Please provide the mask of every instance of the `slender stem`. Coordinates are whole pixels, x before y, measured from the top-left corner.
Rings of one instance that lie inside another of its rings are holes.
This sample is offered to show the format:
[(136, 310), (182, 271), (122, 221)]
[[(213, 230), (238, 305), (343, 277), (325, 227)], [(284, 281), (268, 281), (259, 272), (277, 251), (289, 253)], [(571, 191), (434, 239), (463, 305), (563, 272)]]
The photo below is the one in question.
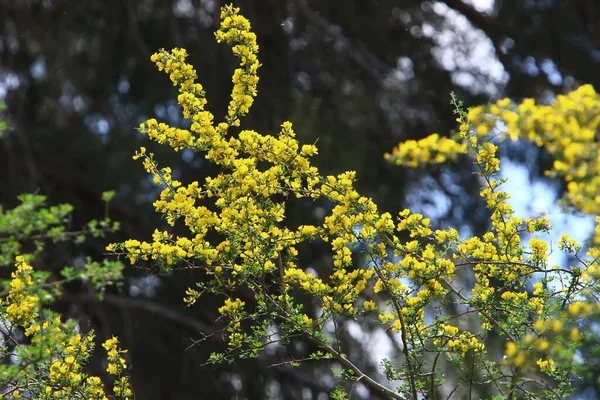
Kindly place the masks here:
[[(50, 288), (64, 284), (82, 278), (82, 276), (74, 276), (76, 277), (65, 278), (65, 279), (39, 284), (32, 285), (22, 289), (17, 292), (19, 293), (22, 291), (26, 291), (30, 289), (35, 289)], [(10, 291), (2, 291), (4, 292), (0, 292), (0, 298), (8, 295)]]
[[(17, 236), (0, 237), (0, 242), (7, 242), (11, 240), (17, 240), (22, 241), (29, 240), (36, 240), (53, 239), (54, 237), (49, 235), (45, 233), (38, 233), (40, 234)], [(66, 238), (78, 236), (89, 232), (86, 230), (80, 230), (82, 231), (68, 232), (64, 232), (60, 233)]]
[(414, 380), (414, 368), (411, 361), (408, 346), (408, 334), (402, 313), (402, 308), (396, 296), (393, 292), (381, 270), (373, 258), (374, 268), (386, 291), (389, 295), (399, 318), (401, 330), (401, 338), (403, 346), (402, 351), (405, 355), (408, 368), (408, 375), (409, 383), (414, 400), (418, 400), (418, 394)]
[(385, 396), (399, 400), (405, 400), (401, 395), (390, 389), (382, 385), (364, 373), (344, 355), (336, 350), (332, 347), (321, 340), (313, 336), (311, 332), (303, 330), (303, 334), (316, 345), (331, 355), (345, 367), (353, 371), (357, 378), (359, 380), (372, 389)]
[(515, 394), (517, 390), (517, 378), (518, 380), (516, 373), (513, 373), (510, 384), (509, 392), (508, 395), (507, 400), (512, 400), (515, 398)]
[(435, 376), (437, 365), (438, 360), (441, 354), (442, 353), (438, 352), (434, 358), (433, 364), (431, 370), (431, 376), (430, 395), (432, 399), (432, 400), (436, 400), (435, 385)]
[(284, 277), (285, 275), (282, 257), (280, 251), (278, 254), (279, 282), (280, 290), (284, 305), (284, 309), (287, 315), (291, 314), (290, 312), (290, 308), (287, 297), (287, 292)]
[[(504, 334), (512, 341), (517, 342), (513, 335), (509, 332), (497, 321), (488, 313), (482, 309), (476, 310), (481, 314), (500, 330)], [(452, 286), (452, 285), (446, 278), (440, 277), (439, 279), (443, 286), (445, 287), (461, 299), (465, 304), (469, 303), (468, 299)], [(406, 251), (398, 246), (384, 233), (380, 233), (381, 236), (386, 243), (391, 247), (403, 253), (406, 253)]]
[[(300, 326), (296, 325), (295, 327), (303, 336), (337, 360), (346, 368), (352, 370), (358, 380), (362, 381), (368, 388), (386, 397), (397, 400), (407, 400), (396, 392), (384, 386), (363, 372), (342, 353), (338, 351), (324, 341), (316, 337), (313, 332), (309, 330), (304, 326)], [(284, 305), (282, 311), (281, 304), (274, 300), (271, 296), (267, 295), (266, 299), (278, 310), (280, 318), (287, 323), (293, 323), (291, 309), (287, 301), (287, 297), (284, 298)], [(280, 275), (280, 286), (283, 281), (283, 264), (280, 257), (279, 263)], [(284, 289), (283, 293), (286, 293)]]
[[(507, 337), (512, 341), (515, 342), (517, 341), (515, 337), (509, 332), (497, 321), (489, 314), (483, 309), (476, 310), (481, 314), (500, 330)], [(468, 299), (452, 286), (452, 284), (445, 278), (441, 278), (441, 283), (449, 290), (457, 296), (464, 302), (468, 305)]]

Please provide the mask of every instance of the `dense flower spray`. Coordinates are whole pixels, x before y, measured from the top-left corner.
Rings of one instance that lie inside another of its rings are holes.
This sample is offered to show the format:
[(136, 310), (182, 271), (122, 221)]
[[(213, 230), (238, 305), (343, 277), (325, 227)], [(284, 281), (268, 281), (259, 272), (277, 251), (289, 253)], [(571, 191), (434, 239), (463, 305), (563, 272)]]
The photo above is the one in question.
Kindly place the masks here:
[[(494, 385), (500, 397), (512, 398), (521, 394), (561, 398), (571, 392), (570, 378), (580, 368), (573, 354), (584, 342), (590, 328), (577, 322), (597, 313), (598, 248), (591, 246), (583, 256), (581, 246), (565, 235), (557, 246), (576, 257), (577, 265), (566, 268), (548, 265), (549, 246), (543, 235), (551, 229), (547, 217), (517, 218), (496, 175), (500, 168), (494, 131), (499, 120), (507, 127), (505, 136), (530, 140), (545, 148), (558, 160), (552, 173), (568, 181), (568, 202), (585, 212), (595, 214), (600, 204), (596, 131), (600, 101), (590, 86), (583, 87), (548, 106), (535, 106), (530, 99), (517, 106), (505, 99), (489, 107), (466, 110), (455, 100), (459, 129), (451, 138), (435, 134), (423, 140), (403, 142), (385, 157), (397, 164), (415, 167), (467, 158), (473, 161), (482, 184), (481, 196), (490, 211), (490, 230), (483, 236), (461, 238), (456, 229), (435, 229), (430, 220), (407, 209), (395, 216), (379, 210), (373, 201), (354, 190), (356, 175), (352, 170), (335, 176), (323, 176), (310, 160), (317, 152), (315, 145), (298, 143), (291, 122), (284, 122), (275, 136), (248, 130), (234, 131), (249, 111), (257, 93), (259, 63), (256, 37), (250, 30), (250, 23), (232, 6), (224, 6), (216, 39), (230, 44), (241, 65), (233, 73), (233, 89), (225, 121), (219, 123), (206, 108), (205, 93), (184, 49), (161, 50), (150, 58), (179, 89), (178, 101), (190, 123), (189, 129), (174, 128), (152, 119), (140, 125), (139, 131), (158, 143), (170, 145), (176, 151), (186, 149), (201, 152), (221, 169), (217, 175), (187, 184), (173, 179), (171, 167), (161, 167), (143, 146), (135, 155), (163, 189), (154, 206), (172, 227), (177, 223), (187, 226), (188, 235), (176, 236), (168, 230), (155, 230), (151, 241), (129, 240), (108, 249), (127, 256), (132, 263), (151, 259), (167, 272), (176, 265), (203, 269), (206, 278), (188, 289), (184, 300), (190, 306), (206, 292), (223, 296), (223, 304), (218, 310), (226, 324), (227, 352), (213, 354), (210, 361), (219, 362), (258, 355), (272, 337), (272, 326), (276, 326), (281, 341), (300, 335), (320, 349), (309, 358), (335, 359), (347, 372), (345, 378), (361, 382), (374, 392), (395, 399), (434, 396), (445, 379), (444, 367), (468, 362), (473, 366), (469, 385)], [(366, 374), (324, 332), (327, 321), (343, 318), (378, 322), (384, 330), (398, 336), (402, 353), (395, 361), (383, 360), (384, 373), (397, 383), (393, 388)], [(319, 225), (304, 225), (293, 229), (285, 224), (285, 198), (291, 196), (329, 202), (332, 210)], [(296, 261), (300, 242), (328, 241), (332, 254), (331, 270), (326, 280), (310, 272)], [(507, 340), (504, 355), (488, 354), (485, 344), (491, 331)], [(319, 310), (304, 310), (302, 299), (308, 296), (314, 298)], [(238, 298), (241, 289), (252, 294), (251, 298)], [(341, 387), (331, 396), (344, 398)], [(472, 273), (472, 284), (463, 276)], [(357, 264), (355, 253), (363, 257)]]

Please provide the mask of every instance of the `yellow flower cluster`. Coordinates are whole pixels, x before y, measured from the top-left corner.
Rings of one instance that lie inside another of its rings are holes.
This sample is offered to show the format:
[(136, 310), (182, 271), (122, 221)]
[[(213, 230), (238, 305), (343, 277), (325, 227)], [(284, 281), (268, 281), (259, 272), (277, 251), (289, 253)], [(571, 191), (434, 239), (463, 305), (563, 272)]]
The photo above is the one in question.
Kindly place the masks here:
[(482, 351), (485, 347), (484, 343), (480, 342), (476, 337), (471, 334), (467, 333), (463, 333), (455, 339), (448, 340), (446, 344), (448, 351), (456, 353), (460, 352), (464, 356), (467, 351), (471, 350), (476, 353)]
[(547, 261), (548, 259), (547, 250), (548, 252), (548, 245), (546, 242), (534, 237), (534, 238), (530, 239), (529, 244), (531, 251), (532, 258), (535, 260)]
[(98, 377), (92, 376), (86, 378), (81, 369), (81, 365), (78, 361), (82, 355), (86, 353), (93, 348), (93, 335), (83, 336), (76, 334), (68, 339), (68, 345), (64, 349), (65, 357), (54, 361), (50, 366), (50, 381), (54, 387), (50, 386), (46, 386), (45, 393), (55, 398), (61, 398), (68, 397), (69, 393), (76, 392), (79, 387), (84, 383), (89, 396), (94, 399), (98, 399), (107, 400), (101, 380)]
[(219, 308), (219, 314), (226, 315), (234, 317), (241, 315), (241, 310), (245, 303), (238, 298), (231, 300), (229, 298), (225, 300), (225, 304)]
[[(576, 317), (582, 316), (585, 317), (589, 315), (594, 309), (599, 307), (597, 305), (595, 306), (587, 302), (580, 301), (576, 301), (569, 304), (568, 308), (568, 312), (571, 316)], [(538, 331), (543, 329), (538, 327)]]
[(343, 312), (347, 314), (352, 314), (356, 311), (353, 304), (357, 299), (359, 295), (367, 288), (368, 283), (375, 274), (374, 269), (364, 269), (360, 268), (351, 272), (341, 269), (336, 270), (331, 277), (332, 283), (335, 288), (332, 294), (323, 296), (323, 310), (328, 311)]
[[(186, 50), (175, 49), (169, 53), (162, 50), (151, 58), (181, 90), (178, 99), (185, 117), (192, 119), (191, 134), (151, 119), (140, 125), (140, 131), (159, 143), (167, 143), (176, 150), (184, 148), (207, 152), (207, 158), (229, 171), (209, 178), (202, 187), (196, 181), (187, 186), (171, 179), (171, 168), (159, 168), (151, 155), (143, 147), (133, 158), (143, 160), (144, 167), (164, 189), (154, 205), (157, 211), (164, 214), (169, 224), (174, 225), (181, 218), (194, 236), (189, 238), (173, 236), (166, 232), (155, 232), (152, 243), (129, 240), (119, 247), (109, 245), (109, 250), (123, 250), (133, 264), (139, 259), (155, 259), (168, 265), (193, 256), (209, 265), (219, 263), (219, 271), (227, 271), (233, 276), (241, 277), (276, 270), (274, 260), (286, 251), (290, 259), (284, 263), (286, 284), (294, 284), (313, 294), (325, 295), (331, 289), (319, 279), (294, 266), (295, 244), (312, 239), (332, 240), (334, 264), (338, 268), (353, 263), (349, 246), (356, 242), (355, 228), (360, 225), (359, 239), (364, 240), (374, 237), (378, 228), (394, 228), (390, 214), (379, 216), (373, 202), (369, 198), (360, 197), (353, 187), (355, 173), (349, 172), (337, 176), (320, 177), (316, 168), (311, 166), (308, 158), (318, 153), (314, 145), (298, 145), (290, 122), (283, 123), (278, 137), (245, 130), (227, 140), (225, 136), (229, 126), (238, 125), (240, 117), (247, 112), (256, 94), (258, 61), (256, 39), (247, 20), (238, 14), (238, 8), (227, 6), (221, 12), (222, 26), (216, 34), (217, 40), (233, 44), (233, 52), (240, 57), (240, 67), (233, 74), (234, 85), (227, 123), (213, 124), (213, 115), (203, 109), (206, 103), (201, 85), (194, 83), (196, 72), (185, 60)], [(304, 225), (294, 231), (277, 226), (284, 218), (284, 204), (272, 201), (272, 195), (292, 193), (297, 197), (327, 198), (337, 204), (321, 228)], [(358, 277), (340, 269), (334, 277), (341, 288), (353, 286), (351, 291), (342, 290), (335, 293), (345, 304), (331, 307), (354, 310), (351, 304), (365, 288), (374, 271), (369, 271)], [(213, 245), (205, 239), (211, 229), (226, 237), (222, 242)], [(216, 212), (197, 202), (208, 198), (215, 198)], [(190, 305), (201, 292), (189, 288), (186, 300)], [(271, 167), (261, 168), (258, 163), (268, 163)]]
[[(576, 323), (578, 318), (585, 318), (594, 312), (598, 312), (598, 304), (593, 304), (587, 301), (571, 301), (567, 307), (551, 318), (546, 315), (533, 323), (533, 329), (520, 338), (520, 342), (508, 341), (506, 345), (505, 354), (506, 362), (525, 371), (532, 371), (533, 366), (529, 361), (539, 355), (536, 364), (540, 371), (551, 375), (556, 372), (556, 360), (564, 360), (567, 348), (576, 348), (581, 345), (582, 335)], [(533, 298), (529, 300), (532, 310), (531, 302), (540, 299), (540, 311), (544, 306), (544, 299), (552, 302), (553, 296), (548, 294), (542, 283), (534, 283)], [(515, 309), (522, 307), (527, 298), (527, 292), (516, 293), (506, 292), (502, 294), (502, 298), (513, 302)]]
[(307, 292), (313, 295), (323, 295), (329, 293), (332, 289), (327, 285), (320, 279), (312, 274), (308, 274), (303, 270), (299, 268), (294, 267), (290, 267), (285, 270), (284, 275), (286, 283), (293, 283), (305, 290)]
[[(401, 143), (387, 158), (398, 164), (413, 166), (445, 162), (466, 153), (475, 160), (479, 176), (485, 184), (480, 193), (491, 214), (491, 230), (481, 236), (460, 238), (457, 229), (435, 229), (429, 219), (405, 209), (397, 216), (379, 212), (372, 199), (360, 195), (354, 187), (356, 173), (351, 171), (323, 177), (309, 159), (319, 152), (313, 144), (299, 144), (290, 122), (284, 122), (277, 135), (263, 135), (253, 131), (229, 132), (249, 110), (256, 94), (258, 64), (256, 39), (247, 20), (233, 6), (223, 7), (221, 26), (215, 37), (232, 45), (241, 65), (233, 74), (233, 89), (226, 122), (216, 123), (213, 115), (204, 109), (206, 102), (201, 84), (195, 83), (196, 71), (185, 62), (186, 50), (160, 51), (151, 58), (179, 88), (178, 101), (191, 124), (190, 131), (172, 128), (153, 119), (141, 125), (139, 130), (158, 143), (165, 143), (174, 148), (206, 152), (206, 158), (219, 166), (219, 174), (187, 185), (173, 179), (171, 167), (159, 168), (152, 154), (142, 147), (135, 155), (163, 189), (154, 206), (170, 225), (184, 224), (190, 234), (181, 237), (158, 229), (149, 243), (132, 239), (108, 249), (127, 255), (131, 261), (154, 259), (168, 267), (178, 263), (204, 269), (206, 279), (186, 291), (186, 302), (191, 305), (206, 291), (226, 296), (218, 312), (231, 322), (226, 328), (231, 355), (256, 356), (267, 335), (260, 329), (276, 323), (283, 334), (304, 336), (342, 363), (345, 356), (336, 352), (321, 333), (328, 319), (338, 317), (371, 318), (367, 311), (379, 311), (379, 321), (402, 337), (408, 373), (402, 378), (410, 383), (410, 377), (421, 365), (413, 362), (426, 351), (424, 343), (433, 343), (435, 352), (461, 357), (470, 351), (486, 355), (482, 336), (445, 323), (447, 314), (425, 319), (426, 312), (434, 302), (455, 301), (477, 313), (485, 330), (494, 329), (508, 339), (506, 355), (515, 367), (527, 363), (516, 344), (534, 329), (522, 322), (545, 317), (557, 304), (542, 283), (536, 283), (532, 294), (528, 291), (528, 281), (535, 272), (547, 272), (549, 246), (536, 235), (551, 230), (547, 218), (517, 218), (508, 202), (509, 196), (499, 188), (503, 181), (493, 178), (500, 167), (496, 145), (487, 140), (499, 118), (506, 124), (510, 137), (520, 137), (522, 115), (535, 112), (530, 101), (516, 109), (505, 99), (487, 109), (480, 107), (459, 115), (460, 128), (454, 139), (432, 135), (423, 140)], [(286, 201), (289, 196), (324, 202), (332, 208), (320, 225), (285, 226)], [(315, 240), (329, 242), (332, 250), (331, 273), (320, 278), (296, 263), (301, 243)], [(570, 320), (583, 316), (585, 307), (573, 301), (573, 293), (559, 294)], [(564, 281), (572, 282), (571, 288), (582, 294), (587, 285), (584, 273), (571, 273)], [(297, 293), (314, 297), (322, 308), (311, 318), (301, 306), (305, 298)], [(474, 272), (475, 282), (470, 288), (455, 287), (462, 282), (456, 272), (467, 267)], [(248, 307), (233, 293), (243, 286), (255, 295), (256, 304)], [(547, 373), (555, 372), (554, 359), (542, 354), (537, 367)], [(566, 251), (579, 251), (578, 245), (565, 236), (558, 245)], [(544, 353), (544, 337), (525, 343)], [(597, 263), (586, 264), (589, 281), (596, 279)], [(242, 329), (241, 320), (254, 324), (252, 330)], [(588, 255), (598, 258), (600, 250), (590, 249)], [(552, 332), (563, 334), (566, 330), (553, 325)], [(527, 244), (522, 243), (521, 235), (531, 235)], [(451, 316), (462, 320), (463, 314)], [(564, 159), (573, 158), (568, 151)]]
[(464, 356), (466, 352), (471, 350), (476, 353), (484, 350), (485, 346), (483, 343), (472, 334), (468, 332), (461, 332), (458, 327), (442, 323), (435, 328), (433, 343), (437, 345), (441, 345), (446, 351), (453, 353), (460, 353)]
[[(124, 245), (131, 263), (135, 263), (139, 257), (145, 260), (152, 259), (163, 259), (169, 264), (173, 264), (177, 259), (181, 259), (187, 256), (194, 254), (193, 251), (203, 254), (209, 258), (216, 250), (209, 249), (201, 253), (202, 243), (197, 246), (190, 240), (184, 237), (179, 237), (175, 238), (167, 232), (163, 231), (155, 230), (153, 237), (155, 241), (153, 243), (141, 242), (137, 240), (127, 240)], [(111, 245), (109, 249), (114, 248)]]
[(539, 358), (536, 363), (540, 370), (540, 371), (548, 373), (554, 372), (554, 360), (549, 357), (549, 351), (551, 350), (550, 343), (546, 338), (533, 336), (535, 335), (528, 334), (523, 338), (522, 342), (518, 344), (511, 341), (507, 342), (505, 348), (505, 357), (507, 362), (510, 363), (516, 367), (525, 370), (531, 370), (533, 366), (528, 361), (534, 358), (536, 354), (544, 355), (545, 359)]
[(461, 143), (446, 137), (441, 137), (436, 133), (418, 141), (410, 140), (401, 143), (393, 149), (391, 153), (384, 153), (384, 158), (398, 165), (406, 165), (414, 168), (424, 166), (430, 164), (440, 164), (449, 161), (454, 161), (461, 155), (466, 153), (467, 147), (465, 143)]
[(72, 387), (78, 386), (82, 380), (82, 376), (79, 372), (81, 366), (79, 364), (73, 356), (67, 356), (63, 361), (57, 360), (52, 363), (50, 367), (50, 371), (49, 375), (50, 381), (54, 383), (59, 382), (66, 384), (66, 388), (62, 389), (65, 394), (70, 392)]
[(485, 142), (479, 149), (476, 157), (476, 161), (482, 166), (484, 173), (491, 174), (496, 172), (500, 170), (500, 163), (496, 156), (497, 146), (489, 142)]
[(239, 14), (239, 9), (229, 5), (221, 10), (221, 29), (215, 33), (217, 40), (232, 44), (233, 53), (240, 58), (240, 68), (236, 69), (232, 78), (234, 85), (228, 111), (227, 122), (214, 125), (214, 116), (203, 108), (206, 104), (205, 93), (201, 84), (195, 82), (197, 75), (195, 69), (184, 61), (188, 53), (183, 49), (173, 49), (170, 53), (162, 49), (150, 57), (159, 69), (169, 74), (173, 84), (179, 87), (178, 103), (182, 106), (184, 117), (193, 119), (190, 130), (176, 129), (152, 119), (140, 125), (139, 130), (159, 143), (167, 143), (177, 150), (188, 148), (199, 150), (208, 150), (207, 159), (232, 167), (233, 158), (238, 154), (239, 140), (228, 141), (224, 136), (230, 126), (239, 126), (241, 117), (247, 113), (252, 105), (256, 95), (258, 80), (257, 72), (260, 65), (257, 58), (258, 48), (255, 34), (250, 31), (250, 22)]
[[(562, 177), (567, 184), (566, 198), (569, 204), (584, 212), (593, 215), (600, 214), (600, 142), (596, 133), (600, 124), (600, 97), (591, 85), (584, 85), (567, 95), (560, 95), (549, 105), (536, 105), (534, 99), (526, 99), (519, 104), (515, 104), (509, 99), (502, 99), (488, 107), (481, 106), (470, 109), (464, 120), (458, 119), (461, 124), (460, 132), (467, 135), (457, 135), (457, 140), (442, 138), (435, 134), (419, 141), (410, 140), (399, 144), (391, 154), (385, 154), (386, 158), (398, 165), (405, 165), (414, 167), (443, 162), (467, 151), (469, 145), (474, 145), (478, 139), (487, 137), (493, 131), (500, 140), (507, 138), (514, 140), (521, 139), (531, 141), (540, 147), (544, 147), (555, 160), (552, 171), (548, 171), (548, 175)], [(484, 159), (495, 152), (495, 146), (488, 141), (477, 155), (477, 161), (491, 171), (498, 170), (499, 163)], [(595, 243), (600, 243), (600, 227), (594, 237)], [(468, 132), (470, 127), (477, 136), (471, 136)], [(503, 124), (505, 135), (498, 122)]]
[[(494, 180), (493, 176), (500, 168), (500, 162), (496, 156), (497, 146), (490, 142), (489, 133), (502, 131), (496, 125), (499, 119), (507, 128), (508, 136), (514, 140), (520, 138), (534, 141), (538, 146), (545, 146), (552, 155), (559, 159), (554, 168), (569, 182), (581, 178), (587, 186), (585, 191), (573, 184), (568, 188), (571, 203), (585, 212), (594, 214), (598, 211), (589, 207), (590, 201), (598, 200), (600, 192), (595, 181), (598, 175), (596, 159), (598, 142), (589, 131), (595, 131), (600, 120), (597, 116), (600, 105), (599, 98), (588, 85), (566, 96), (561, 96), (550, 106), (536, 106), (530, 99), (515, 107), (510, 100), (504, 99), (489, 107), (475, 107), (457, 120), (461, 123), (456, 143), (475, 158), (480, 175), (487, 184), (480, 192), (491, 212), (492, 230), (481, 237), (475, 237), (459, 240), (457, 235), (447, 231), (435, 231), (436, 244), (442, 248), (454, 247), (453, 259), (456, 265), (472, 265), (476, 280), (468, 302), (479, 310), (484, 329), (496, 327), (509, 337), (514, 338), (503, 321), (485, 311), (486, 305), (493, 300), (496, 310), (503, 308), (509, 321), (511, 313), (525, 313), (532, 316), (540, 316), (546, 312), (546, 304), (553, 304), (554, 300), (541, 283), (535, 283), (532, 297), (526, 287), (527, 279), (536, 271), (547, 270), (549, 245), (537, 236), (531, 237), (526, 248), (521, 242), (521, 235), (527, 233), (548, 232), (551, 228), (546, 218), (518, 218), (508, 203), (509, 195), (499, 189), (503, 181)], [(415, 252), (421, 244), (416, 241), (393, 246), (398, 254), (405, 254), (401, 264), (410, 280), (438, 272), (443, 275), (444, 269), (428, 261), (433, 254), (438, 260), (440, 252), (427, 243), (430, 252)], [(437, 134), (419, 142), (409, 141), (399, 144), (394, 151), (397, 157), (385, 156), (400, 165), (418, 166), (437, 163), (430, 156), (436, 149)], [(590, 314), (596, 308), (588, 302), (574, 302), (567, 297), (568, 312), (559, 315), (545, 324), (536, 323), (537, 332), (551, 331), (555, 334), (563, 332), (562, 320)], [(399, 230), (406, 229), (413, 238), (426, 239), (430, 232), (418, 224), (422, 215), (401, 215)], [(599, 250), (592, 247), (587, 254), (592, 259), (584, 261), (585, 271), (580, 275), (583, 282), (597, 275)], [(515, 366), (524, 367), (527, 360), (514, 342), (508, 341), (507, 356)], [(576, 255), (582, 247), (564, 234), (559, 243), (559, 249)], [(550, 358), (539, 358), (537, 365), (542, 372), (551, 373), (555, 371), (554, 360)], [(531, 345), (541, 351), (546, 351), (547, 340), (525, 336)], [(578, 282), (576, 276), (568, 276), (561, 278), (573, 282), (571, 288), (589, 294), (584, 283)], [(406, 305), (420, 307), (431, 299), (416, 296), (406, 298)], [(446, 281), (442, 288), (452, 290), (453, 268), (445, 271)], [(581, 336), (575, 326), (568, 333), (570, 339), (575, 340)], [(381, 314), (380, 319), (385, 323), (393, 320), (393, 314)], [(595, 243), (600, 242), (600, 225), (597, 229)], [(571, 193), (583, 193), (583, 197), (574, 198)], [(505, 288), (496, 295), (499, 284)], [(582, 200), (587, 201), (588, 207), (583, 207)]]
[(544, 360), (541, 358), (536, 361), (536, 362), (542, 372), (554, 372), (556, 369), (554, 365), (554, 361), (552, 359), (546, 360)]
[[(562, 319), (537, 319), (534, 324), (535, 332), (528, 333), (522, 338), (520, 344), (510, 341), (506, 343), (505, 354), (506, 361), (516, 367), (526, 371), (530, 371), (534, 368), (528, 361), (538, 356), (536, 364), (540, 371), (551, 375), (556, 371), (555, 360), (565, 357), (564, 348), (579, 346), (581, 339), (581, 335), (579, 330), (576, 326), (566, 329), (565, 324)], [(579, 311), (580, 304), (587, 304), (586, 309), (589, 304), (582, 302), (574, 302), (569, 308), (569, 314), (573, 308)], [(536, 290), (539, 290), (541, 286), (537, 286)]]
[(507, 99), (502, 99), (488, 108), (489, 115), (484, 107), (478, 107), (469, 113), (469, 122), (475, 126), (486, 128), (481, 130), (487, 133), (495, 128), (498, 120), (506, 126), (507, 134), (512, 140), (522, 139), (534, 142), (538, 147), (544, 147), (555, 160), (550, 176), (562, 176), (567, 184), (567, 199), (571, 205), (584, 212), (594, 215), (600, 213), (600, 142), (596, 133), (600, 124), (600, 97), (591, 85), (584, 85), (566, 95), (560, 95), (549, 105), (536, 105), (533, 99), (526, 99), (518, 105)]
[[(23, 361), (25, 370), (29, 369), (28, 364), (35, 365), (36, 370), (28, 373), (37, 375), (39, 385), (34, 387), (28, 382), (27, 393), (39, 393), (37, 398), (50, 399), (81, 398), (96, 400), (108, 400), (102, 381), (97, 377), (89, 376), (83, 372), (83, 367), (94, 348), (94, 334), (83, 335), (73, 332), (72, 323), (63, 323), (59, 315), (51, 318), (42, 318), (39, 285), (32, 277), (34, 272), (23, 256), (16, 256), (16, 271), (12, 273), (8, 295), (1, 303), (6, 312), (7, 319), (13, 327), (21, 326), (30, 341), (29, 349), (23, 348)], [(133, 395), (127, 378), (123, 376), (114, 389), (114, 393), (121, 399), (130, 399)], [(115, 349), (112, 345), (109, 354), (109, 368), (113, 363), (123, 361), (113, 357)], [(17, 388), (12, 393), (13, 398), (23, 398), (23, 392)], [(118, 368), (119, 375), (126, 368), (124, 361)], [(25, 345), (18, 344), (17, 352)], [(31, 355), (35, 360), (28, 360)]]
[(526, 361), (526, 358), (524, 352), (519, 351), (518, 347), (516, 343), (511, 341), (506, 343), (505, 350), (505, 357), (513, 363), (517, 367), (524, 365)]
[(424, 218), (422, 214), (411, 214), (410, 209), (404, 209), (399, 215), (400, 222), (398, 223), (397, 228), (398, 231), (408, 231), (411, 238), (417, 237), (424, 238), (430, 236), (433, 232), (430, 227), (430, 222), (431, 222), (429, 218)]
[(118, 377), (113, 388), (115, 395), (126, 400), (132, 398), (133, 394), (128, 378), (122, 375), (127, 367), (125, 360), (121, 355), (126, 354), (127, 350), (122, 350), (118, 348), (118, 338), (114, 337), (105, 341), (102, 345), (107, 352), (108, 364), (106, 370), (109, 374)]
[(40, 301), (39, 298), (28, 293), (28, 291), (34, 284), (31, 276), (33, 269), (30, 265), (26, 263), (23, 256), (16, 256), (16, 271), (11, 273), (12, 279), (10, 283), (10, 290), (7, 299), (1, 302), (0, 305), (8, 304), (6, 311), (9, 322), (16, 325), (29, 326), (36, 319), (39, 314)]

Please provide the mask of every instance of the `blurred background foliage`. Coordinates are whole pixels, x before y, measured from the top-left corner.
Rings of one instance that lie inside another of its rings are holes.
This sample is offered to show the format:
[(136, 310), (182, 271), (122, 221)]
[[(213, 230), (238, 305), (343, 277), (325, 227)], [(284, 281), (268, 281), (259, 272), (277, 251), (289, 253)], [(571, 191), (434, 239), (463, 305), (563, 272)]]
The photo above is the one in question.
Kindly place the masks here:
[[(406, 206), (432, 217), (438, 226), (453, 225), (477, 234), (487, 229), (486, 211), (478, 195), (479, 185), (469, 164), (426, 170), (409, 170), (387, 165), (381, 156), (401, 140), (421, 138), (435, 131), (445, 135), (456, 127), (448, 96), (452, 90), (469, 106), (508, 96), (516, 100), (532, 96), (542, 103), (585, 82), (600, 87), (600, 1), (588, 0), (559, 1), (453, 0), (432, 1), (348, 0), (343, 2), (304, 0), (242, 0), (234, 2), (251, 21), (260, 45), (261, 62), (259, 96), (242, 127), (265, 133), (276, 132), (281, 121), (292, 120), (301, 143), (317, 143), (320, 153), (315, 162), (324, 174), (336, 174), (350, 169), (358, 172), (360, 192), (373, 197), (382, 210), (396, 213)], [(202, 181), (212, 167), (201, 154), (179, 153), (147, 142), (135, 129), (141, 121), (154, 116), (175, 126), (185, 126), (176, 103), (176, 93), (169, 80), (155, 70), (148, 57), (159, 48), (185, 47), (207, 93), (208, 107), (217, 117), (225, 115), (235, 61), (227, 47), (217, 45), (213, 36), (222, 2), (211, 0), (0, 0), (0, 100), (6, 103), (7, 128), (0, 141), (0, 202), (5, 209), (17, 206), (19, 193), (40, 193), (52, 204), (69, 203), (74, 207), (70, 222), (72, 229), (80, 229), (87, 221), (105, 216), (104, 190), (117, 191), (110, 204), (110, 217), (121, 223), (122, 230), (110, 240), (147, 239), (155, 227), (166, 226), (151, 209), (158, 190), (130, 156), (142, 144), (157, 155), (160, 164), (173, 166), (175, 179)], [(106, 294), (102, 301), (77, 285), (67, 287), (57, 309), (80, 320), (82, 328), (96, 330), (99, 342), (118, 334), (124, 348), (129, 348), (132, 380), (138, 399), (259, 398), (320, 399), (336, 385), (328, 364), (306, 363), (299, 368), (273, 363), (310, 354), (307, 342), (268, 349), (262, 357), (216, 368), (202, 365), (208, 354), (223, 345), (219, 334), (195, 346), (193, 341), (217, 329), (215, 308), (220, 300), (208, 298), (188, 310), (182, 306), (183, 292), (195, 278), (193, 271), (175, 271), (167, 276), (154, 275), (151, 264), (127, 268), (124, 291)], [(75, 247), (54, 246), (40, 257), (35, 267), (55, 272), (88, 256), (102, 258), (106, 241), (97, 240)], [(335, 327), (344, 350), (367, 372), (377, 373), (378, 366), (369, 355), (373, 346), (354, 333), (351, 321)], [(506, 155), (527, 165), (531, 178), (540, 176), (549, 159), (534, 147), (512, 145)], [(296, 225), (321, 217), (329, 205), (289, 201), (287, 222)], [(326, 247), (301, 250), (306, 266), (325, 273), (332, 265)], [(599, 393), (584, 381), (581, 386), (593, 397)], [(354, 398), (369, 398), (369, 392), (357, 390)], [(102, 369), (98, 361), (88, 367), (93, 371)], [(599, 371), (597, 361), (589, 367)]]

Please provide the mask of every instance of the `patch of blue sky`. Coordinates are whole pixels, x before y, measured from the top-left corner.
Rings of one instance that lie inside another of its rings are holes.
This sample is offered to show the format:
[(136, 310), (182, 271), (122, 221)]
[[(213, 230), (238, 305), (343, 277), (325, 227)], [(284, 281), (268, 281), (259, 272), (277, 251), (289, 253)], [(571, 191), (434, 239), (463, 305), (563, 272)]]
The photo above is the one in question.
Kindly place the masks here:
[[(509, 203), (515, 212), (515, 216), (522, 218), (544, 216), (548, 219), (553, 228), (549, 233), (542, 233), (536, 234), (550, 245), (549, 266), (556, 265), (564, 267), (568, 257), (555, 246), (564, 232), (579, 243), (583, 243), (590, 238), (595, 226), (594, 217), (582, 214), (575, 214), (565, 209), (558, 203), (559, 197), (557, 185), (550, 182), (532, 177), (527, 167), (506, 159), (501, 159), (501, 176), (508, 180), (499, 188), (510, 195)], [(529, 236), (523, 239), (529, 240)]]

